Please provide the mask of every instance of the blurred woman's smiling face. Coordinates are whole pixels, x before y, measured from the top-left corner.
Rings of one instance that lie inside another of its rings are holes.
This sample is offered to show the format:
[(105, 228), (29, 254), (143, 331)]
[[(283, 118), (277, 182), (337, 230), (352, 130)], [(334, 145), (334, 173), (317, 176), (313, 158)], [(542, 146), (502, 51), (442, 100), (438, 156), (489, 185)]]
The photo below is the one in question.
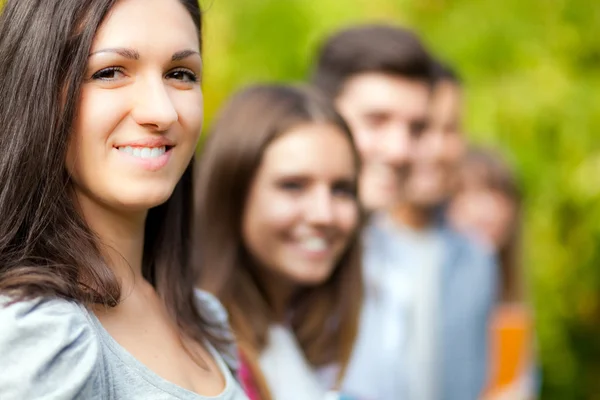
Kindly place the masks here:
[(200, 53), (200, 41), (195, 24), (185, 7), (177, 0), (120, 0), (110, 11), (96, 34), (89, 57), (76, 120), (67, 155), (67, 167), (74, 181), (76, 193), (106, 207), (119, 210), (142, 211), (163, 203), (169, 198), (193, 156), (202, 126), (203, 114), (203, 98), (200, 83), (202, 64)]
[(356, 231), (359, 218), (359, 209), (356, 197), (357, 161), (350, 141), (336, 126), (321, 124), (307, 124), (288, 131), (270, 143), (263, 155), (262, 162), (255, 175), (245, 207), (243, 218), (243, 238), (247, 249), (257, 263), (262, 273), (293, 286), (318, 285), (328, 279)]

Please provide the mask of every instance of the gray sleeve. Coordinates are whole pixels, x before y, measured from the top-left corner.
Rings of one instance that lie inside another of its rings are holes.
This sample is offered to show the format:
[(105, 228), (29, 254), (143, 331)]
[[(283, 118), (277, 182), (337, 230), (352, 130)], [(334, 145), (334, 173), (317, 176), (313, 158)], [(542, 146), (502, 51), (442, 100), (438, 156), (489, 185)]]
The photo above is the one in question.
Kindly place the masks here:
[(98, 342), (83, 310), (77, 305), (65, 300), (51, 299), (39, 299), (10, 304), (7, 298), (0, 297), (0, 399), (70, 399), (83, 398), (92, 390), (94, 371), (97, 363), (99, 351)]
[(225, 349), (221, 348), (220, 354), (223, 359), (231, 370), (235, 373), (239, 370), (238, 350), (235, 342), (235, 338), (231, 330), (228, 317), (228, 313), (220, 301), (210, 293), (196, 288), (195, 292), (196, 306), (202, 318), (210, 324), (209, 328), (212, 334), (225, 340), (231, 343)]

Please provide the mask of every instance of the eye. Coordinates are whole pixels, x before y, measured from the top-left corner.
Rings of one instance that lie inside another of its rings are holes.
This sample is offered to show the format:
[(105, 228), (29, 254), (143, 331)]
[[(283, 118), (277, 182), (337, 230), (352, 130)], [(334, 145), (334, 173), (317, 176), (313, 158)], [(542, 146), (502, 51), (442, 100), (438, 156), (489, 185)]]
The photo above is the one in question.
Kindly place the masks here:
[(278, 187), (285, 191), (292, 192), (297, 192), (301, 191), (304, 187), (303, 183), (299, 181), (287, 180), (289, 181), (282, 181), (278, 183)]
[(417, 139), (421, 137), (424, 132), (428, 127), (427, 121), (417, 120), (413, 121), (411, 121), (409, 127), (411, 137)]
[(92, 77), (93, 80), (110, 81), (116, 80), (124, 75), (123, 69), (119, 67), (109, 67), (101, 70), (93, 74)]
[(379, 112), (372, 112), (374, 113), (369, 113), (365, 115), (365, 120), (367, 124), (371, 127), (376, 128), (382, 127), (384, 125), (388, 122), (390, 118), (387, 114)]
[(355, 185), (349, 182), (341, 182), (334, 184), (332, 188), (332, 192), (334, 195), (346, 198), (350, 198), (352, 199), (356, 198), (356, 189)]
[(198, 82), (198, 78), (196, 74), (191, 71), (187, 69), (177, 69), (170, 72), (166, 75), (167, 79), (173, 79), (181, 82), (190, 83), (194, 83)]

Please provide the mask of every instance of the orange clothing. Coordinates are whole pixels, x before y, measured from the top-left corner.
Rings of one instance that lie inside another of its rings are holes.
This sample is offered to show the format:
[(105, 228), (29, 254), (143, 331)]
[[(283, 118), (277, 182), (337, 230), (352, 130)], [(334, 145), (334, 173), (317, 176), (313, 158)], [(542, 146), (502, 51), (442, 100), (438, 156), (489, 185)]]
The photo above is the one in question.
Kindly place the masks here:
[[(520, 304), (512, 304), (510, 305), (499, 305), (494, 312), (490, 326), (490, 360), (491, 364), (490, 368), (491, 374), (487, 389), (483, 397), (487, 400), (503, 398), (509, 391), (515, 399), (530, 399), (534, 397), (529, 379), (533, 369), (532, 344), (533, 340), (533, 318), (527, 307)], [(515, 391), (519, 393), (515, 398)]]

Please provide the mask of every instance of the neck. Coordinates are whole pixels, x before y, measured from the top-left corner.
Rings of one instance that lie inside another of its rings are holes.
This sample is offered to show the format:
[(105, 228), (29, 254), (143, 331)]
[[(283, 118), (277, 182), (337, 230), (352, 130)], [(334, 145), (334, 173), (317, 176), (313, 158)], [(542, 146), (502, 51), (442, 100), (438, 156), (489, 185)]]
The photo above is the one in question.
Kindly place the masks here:
[(259, 278), (272, 313), (275, 322), (282, 323), (286, 321), (287, 314), (292, 297), (295, 292), (295, 288), (292, 283), (284, 279), (269, 272), (261, 272)]
[(394, 222), (399, 224), (404, 225), (416, 230), (422, 230), (428, 228), (433, 224), (435, 215), (434, 211), (428, 208), (420, 207), (406, 203), (401, 203), (392, 208), (391, 215)]
[(77, 194), (77, 199), (79, 207), (84, 219), (89, 227), (99, 238), (99, 248), (108, 265), (113, 271), (120, 282), (124, 293), (130, 292), (138, 284), (143, 282), (142, 267), (145, 222), (147, 211), (137, 213), (133, 212), (119, 212), (104, 206), (84, 195)]

